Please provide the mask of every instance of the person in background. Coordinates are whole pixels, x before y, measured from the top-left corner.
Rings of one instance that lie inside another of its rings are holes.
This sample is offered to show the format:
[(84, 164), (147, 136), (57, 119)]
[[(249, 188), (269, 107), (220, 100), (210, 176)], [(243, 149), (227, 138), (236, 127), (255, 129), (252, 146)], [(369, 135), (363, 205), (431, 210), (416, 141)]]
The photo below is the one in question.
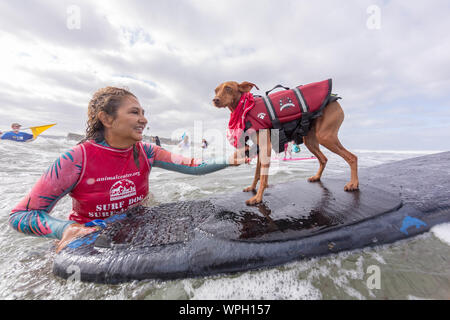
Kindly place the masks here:
[(1, 137), (1, 139), (6, 140), (11, 140), (19, 142), (23, 142), (32, 141), (34, 140), (34, 136), (31, 134), (23, 132), (20, 132), (21, 125), (18, 123), (12, 123), (11, 127), (12, 131), (5, 132)]
[(182, 138), (182, 140), (178, 145), (178, 147), (184, 150), (189, 150), (190, 146), (189, 138), (188, 135), (184, 134)]
[(300, 146), (294, 143), (292, 145), (292, 152), (297, 153), (301, 152)]
[(290, 158), (292, 158), (291, 147), (291, 142), (287, 142), (289, 143), (285, 143), (284, 148), (284, 159), (287, 159), (286, 154), (287, 153), (289, 153)]
[[(58, 252), (75, 239), (95, 231), (102, 225), (102, 220), (145, 202), (149, 192), (149, 176), (152, 168), (157, 167), (186, 174), (197, 175), (207, 174), (230, 166), (237, 166), (245, 161), (245, 156), (236, 152), (230, 157), (225, 157), (204, 162), (199, 159), (184, 157), (170, 152), (154, 144), (142, 142), (144, 129), (147, 123), (144, 111), (135, 95), (125, 89), (113, 87), (107, 87), (97, 91), (89, 102), (86, 138), (77, 145), (60, 156), (39, 179), (28, 194), (16, 206), (11, 212), (9, 219), (10, 226), (15, 230), (24, 234), (56, 239), (60, 240), (56, 248)], [(72, 209), (67, 220), (51, 217), (50, 212), (59, 200), (68, 194), (72, 197)], [(90, 226), (94, 222), (95, 227)]]
[(161, 144), (160, 140), (158, 136), (155, 136), (155, 142), (157, 146), (161, 146)]
[(202, 139), (202, 148), (205, 149), (208, 147), (208, 143), (207, 143), (206, 139)]

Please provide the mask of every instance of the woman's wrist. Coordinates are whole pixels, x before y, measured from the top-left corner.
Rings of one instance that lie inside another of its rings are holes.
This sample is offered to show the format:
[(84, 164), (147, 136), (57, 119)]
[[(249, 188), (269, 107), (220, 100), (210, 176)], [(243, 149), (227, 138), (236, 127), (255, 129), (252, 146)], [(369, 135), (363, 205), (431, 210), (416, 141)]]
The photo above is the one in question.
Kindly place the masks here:
[(60, 228), (59, 228), (54, 232), (57, 239), (61, 240), (65, 231), (66, 231), (68, 227), (77, 223), (74, 221), (69, 220), (62, 224)]

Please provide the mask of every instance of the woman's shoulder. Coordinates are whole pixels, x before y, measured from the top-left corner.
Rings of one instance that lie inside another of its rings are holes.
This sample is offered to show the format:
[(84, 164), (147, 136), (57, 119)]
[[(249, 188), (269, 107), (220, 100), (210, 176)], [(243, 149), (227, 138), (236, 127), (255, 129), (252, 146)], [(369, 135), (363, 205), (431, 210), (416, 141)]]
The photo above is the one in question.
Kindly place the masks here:
[(84, 150), (83, 143), (80, 143), (64, 151), (56, 161), (62, 163), (60, 162), (66, 161), (80, 165), (83, 163), (84, 155)]
[[(46, 178), (50, 177), (50, 178), (54, 177), (58, 179), (61, 175), (66, 177), (71, 175), (70, 172), (75, 172), (80, 173), (83, 165), (83, 151), (81, 145), (77, 145), (65, 151), (49, 166), (44, 175)], [(64, 172), (64, 174), (60, 173)]]
[(82, 156), (82, 155), (84, 151), (84, 146), (86, 142), (82, 142), (70, 148), (66, 153), (69, 153), (75, 156)]
[(142, 146), (142, 147), (148, 159), (153, 158), (155, 157), (158, 152), (162, 149), (161, 147), (153, 143), (151, 143), (142, 141), (138, 143)]

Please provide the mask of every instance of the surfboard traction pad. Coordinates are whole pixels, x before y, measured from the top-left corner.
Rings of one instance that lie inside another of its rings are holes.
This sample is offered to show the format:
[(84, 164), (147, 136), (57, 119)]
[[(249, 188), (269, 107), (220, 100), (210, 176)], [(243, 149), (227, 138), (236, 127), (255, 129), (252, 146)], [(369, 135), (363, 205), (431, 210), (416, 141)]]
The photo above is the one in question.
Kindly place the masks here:
[(450, 188), (450, 152), (441, 154), (422, 157), (360, 170), (360, 190), (355, 192), (344, 192), (345, 179), (325, 179), (321, 182), (309, 183), (305, 179), (271, 186), (266, 190), (263, 204), (248, 207), (245, 202), (252, 194), (241, 192), (220, 195), (206, 199), (169, 203), (149, 208), (137, 207), (123, 214), (110, 218), (108, 226), (103, 230), (74, 241), (56, 256), (53, 270), (56, 275), (67, 278), (73, 265), (80, 267), (81, 280), (108, 283), (114, 283), (152, 278), (170, 279), (239, 271), (277, 265), (302, 258), (384, 243), (388, 243), (426, 231), (434, 224), (450, 220), (450, 201), (447, 193)]

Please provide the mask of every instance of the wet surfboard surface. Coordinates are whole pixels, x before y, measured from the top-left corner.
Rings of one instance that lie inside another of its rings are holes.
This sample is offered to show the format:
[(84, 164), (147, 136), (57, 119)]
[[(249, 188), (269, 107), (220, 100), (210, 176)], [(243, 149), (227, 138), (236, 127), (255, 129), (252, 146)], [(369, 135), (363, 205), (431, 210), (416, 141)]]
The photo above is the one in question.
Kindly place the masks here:
[(343, 177), (323, 178), (321, 182), (313, 183), (301, 180), (271, 186), (266, 190), (263, 204), (248, 207), (245, 202), (251, 195), (241, 192), (231, 193), (198, 200), (169, 203), (149, 208), (141, 207), (134, 208), (125, 213), (106, 219), (107, 226), (102, 230), (72, 242), (55, 257), (53, 272), (64, 279), (72, 275), (75, 266), (82, 281), (113, 283), (154, 278), (163, 279), (202, 276), (220, 273), (241, 271), (272, 266), (303, 258), (391, 242), (424, 232), (436, 224), (450, 221), (450, 201), (448, 195), (450, 188), (450, 152), (394, 162), (360, 171), (360, 191), (346, 193), (343, 189), (346, 181)]
[(306, 179), (275, 185), (266, 189), (263, 203), (255, 206), (248, 206), (244, 203), (250, 195), (242, 192), (234, 194), (230, 197), (218, 197), (210, 201), (215, 206), (209, 218), (199, 228), (223, 239), (254, 242), (293, 240), (331, 230), (365, 220), (400, 208), (402, 203), (399, 196), (368, 185), (361, 186), (361, 190), (354, 192), (348, 192), (344, 191), (345, 180), (327, 179), (322, 182), (310, 183)]

